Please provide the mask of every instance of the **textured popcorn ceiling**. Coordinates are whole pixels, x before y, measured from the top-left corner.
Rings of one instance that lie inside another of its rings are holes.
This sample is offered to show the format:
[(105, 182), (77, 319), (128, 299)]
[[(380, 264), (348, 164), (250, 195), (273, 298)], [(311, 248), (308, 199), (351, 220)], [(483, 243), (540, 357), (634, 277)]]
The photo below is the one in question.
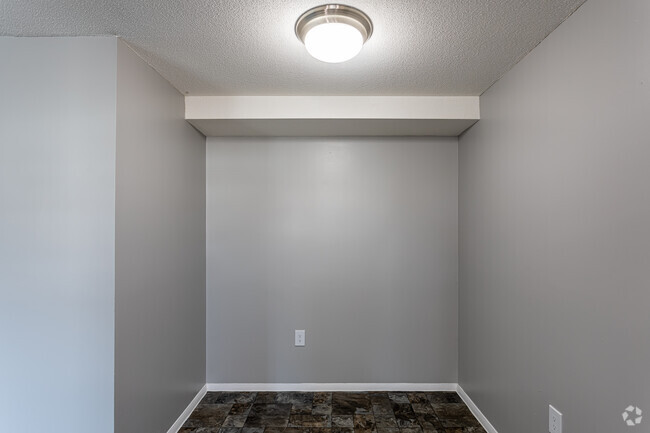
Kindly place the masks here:
[(372, 18), (376, 30), (359, 56), (344, 64), (325, 64), (311, 58), (292, 32), (295, 21), (303, 11), (324, 2), (316, 0), (0, 0), (0, 35), (20, 36), (119, 35), (179, 90), (194, 95), (479, 95), (574, 11), (585, 0), (347, 0), (342, 2), (362, 9)]

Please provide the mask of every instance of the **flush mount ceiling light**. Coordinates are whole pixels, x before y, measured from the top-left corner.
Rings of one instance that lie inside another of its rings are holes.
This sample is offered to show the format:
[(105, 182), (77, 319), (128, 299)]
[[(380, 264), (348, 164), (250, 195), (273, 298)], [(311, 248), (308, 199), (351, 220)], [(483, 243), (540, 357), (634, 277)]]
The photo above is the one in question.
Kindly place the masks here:
[(373, 26), (371, 21), (365, 13), (353, 7), (337, 4), (327, 4), (310, 9), (300, 16), (295, 25), (295, 32), (298, 38), (304, 43), (307, 50), (313, 57), (324, 62), (333, 63), (345, 62), (356, 56), (361, 50), (363, 45), (370, 37), (373, 31)]

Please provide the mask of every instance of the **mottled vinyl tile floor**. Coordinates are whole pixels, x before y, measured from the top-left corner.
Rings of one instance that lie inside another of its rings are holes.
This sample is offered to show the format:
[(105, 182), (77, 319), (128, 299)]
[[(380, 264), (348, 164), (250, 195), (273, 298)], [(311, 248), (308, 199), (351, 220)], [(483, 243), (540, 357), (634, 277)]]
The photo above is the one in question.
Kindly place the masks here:
[(208, 392), (178, 433), (487, 433), (455, 392), (261, 392), (255, 393), (233, 392)]

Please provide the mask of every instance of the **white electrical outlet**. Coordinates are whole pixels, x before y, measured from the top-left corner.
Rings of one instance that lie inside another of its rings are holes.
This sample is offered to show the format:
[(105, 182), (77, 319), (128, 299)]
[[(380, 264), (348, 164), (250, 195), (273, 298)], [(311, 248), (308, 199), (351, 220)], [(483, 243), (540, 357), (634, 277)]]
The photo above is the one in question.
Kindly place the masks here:
[(549, 433), (562, 433), (562, 413), (561, 413), (551, 405), (549, 405)]
[(305, 346), (305, 330), (295, 330), (295, 346)]

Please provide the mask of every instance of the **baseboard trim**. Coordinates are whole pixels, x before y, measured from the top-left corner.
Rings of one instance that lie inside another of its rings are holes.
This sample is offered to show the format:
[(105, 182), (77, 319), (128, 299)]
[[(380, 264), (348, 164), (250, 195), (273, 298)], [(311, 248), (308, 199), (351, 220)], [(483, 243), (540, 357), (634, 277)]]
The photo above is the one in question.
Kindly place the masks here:
[(205, 384), (192, 400), (176, 421), (174, 423), (166, 433), (177, 433), (206, 394), (208, 390), (208, 386)]
[(489, 433), (498, 433), (494, 427), (489, 421), (486, 416), (482, 413), (478, 407), (459, 384), (457, 387), (457, 393), (465, 403), (473, 414), (481, 424), (485, 430)]
[(251, 392), (260, 391), (294, 391), (315, 392), (319, 391), (326, 392), (340, 391), (344, 392), (361, 391), (456, 391), (458, 385), (454, 383), (208, 383), (207, 386), (208, 391), (236, 391), (243, 392), (247, 391)]

